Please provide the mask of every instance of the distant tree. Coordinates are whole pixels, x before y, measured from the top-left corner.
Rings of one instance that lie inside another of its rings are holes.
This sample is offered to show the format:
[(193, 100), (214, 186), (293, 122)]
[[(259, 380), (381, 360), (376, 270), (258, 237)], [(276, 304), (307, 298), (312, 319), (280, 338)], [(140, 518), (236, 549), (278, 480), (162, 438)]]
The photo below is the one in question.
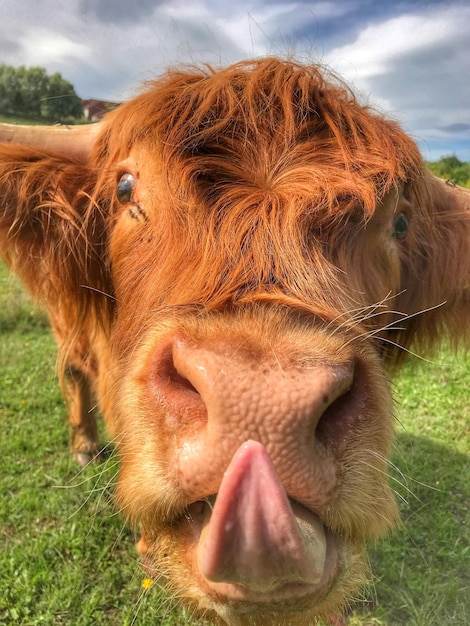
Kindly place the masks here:
[(22, 110), (23, 105), (19, 78), (17, 70), (14, 67), (2, 64), (0, 67), (0, 111), (7, 114)]
[(5, 65), (0, 65), (0, 112), (7, 114), (14, 114), (33, 118), (44, 118), (50, 121), (64, 121), (71, 118), (81, 118), (83, 114), (83, 108), (80, 100), (75, 92), (73, 85), (67, 81), (58, 73), (48, 76), (45, 69), (40, 67), (27, 68), (23, 65), (17, 68)]
[(61, 73), (54, 73), (49, 79), (49, 84), (47, 94), (44, 98), (42, 104), (42, 114), (48, 121), (63, 121), (69, 118), (81, 118), (83, 115), (83, 107), (80, 99), (75, 92), (73, 85), (69, 82), (62, 78)]
[(428, 169), (437, 176), (444, 179), (449, 180), (461, 186), (470, 188), (470, 163), (461, 161), (454, 155), (442, 157), (438, 162), (428, 162), (427, 165)]
[(43, 99), (47, 93), (49, 80), (45, 69), (38, 67), (27, 68), (22, 66), (17, 69), (17, 73), (21, 96), (22, 104), (22, 113), (27, 116), (34, 117), (41, 117), (41, 105)]

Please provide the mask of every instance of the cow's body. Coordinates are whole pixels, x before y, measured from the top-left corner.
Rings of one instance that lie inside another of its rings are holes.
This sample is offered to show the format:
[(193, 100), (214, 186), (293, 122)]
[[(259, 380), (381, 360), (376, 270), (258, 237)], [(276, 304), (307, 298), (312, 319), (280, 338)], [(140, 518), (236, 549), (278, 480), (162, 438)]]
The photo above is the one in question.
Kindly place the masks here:
[[(449, 187), (426, 172), (414, 143), (395, 125), (361, 106), (342, 85), (326, 81), (318, 69), (269, 58), (215, 72), (172, 72), (155, 83), (147, 92), (110, 114), (96, 135), (48, 139), (47, 150), (17, 145), (0, 145), (0, 242), (4, 257), (48, 310), (61, 354), (72, 429), (72, 449), (82, 463), (99, 453), (93, 409), (95, 395), (122, 458), (118, 502), (143, 535), (138, 547), (151, 571), (166, 575), (174, 591), (194, 608), (234, 624), (306, 624), (339, 611), (366, 579), (365, 542), (384, 533), (397, 520), (396, 505), (385, 476), (393, 434), (392, 407), (384, 366), (398, 364), (409, 345), (432, 346), (448, 329), (453, 337), (463, 338), (468, 320), (468, 240), (470, 225), (468, 193)], [(22, 144), (42, 143), (22, 136)]]

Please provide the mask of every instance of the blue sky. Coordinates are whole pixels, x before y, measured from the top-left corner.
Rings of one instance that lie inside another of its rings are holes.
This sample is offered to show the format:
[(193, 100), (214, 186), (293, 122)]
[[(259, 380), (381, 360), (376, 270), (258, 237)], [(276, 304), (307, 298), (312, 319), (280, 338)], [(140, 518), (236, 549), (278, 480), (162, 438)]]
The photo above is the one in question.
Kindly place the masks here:
[(231, 1), (217, 0), (34, 0), (0, 0), (0, 62), (15, 65), (41, 65), (50, 73), (58, 71), (75, 86), (77, 93), (84, 98), (94, 97), (112, 100), (126, 99), (137, 92), (140, 84), (176, 64), (208, 62), (222, 66), (243, 59), (268, 55), (292, 55), (304, 62), (327, 64), (352, 84), (362, 99), (397, 119), (419, 144), (425, 159), (433, 160), (455, 153), (460, 159), (470, 161), (470, 3), (466, 0), (347, 0), (303, 2), (252, 0)]

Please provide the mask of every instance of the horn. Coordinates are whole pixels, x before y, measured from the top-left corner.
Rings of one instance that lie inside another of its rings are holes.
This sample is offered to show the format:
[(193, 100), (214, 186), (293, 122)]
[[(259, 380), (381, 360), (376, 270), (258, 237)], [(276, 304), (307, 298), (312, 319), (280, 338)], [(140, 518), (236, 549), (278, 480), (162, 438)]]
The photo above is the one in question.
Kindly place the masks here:
[(449, 231), (453, 236), (445, 243), (449, 248), (453, 248), (453, 252), (448, 254), (453, 261), (455, 272), (452, 283), (453, 288), (463, 290), (467, 293), (461, 300), (464, 313), (464, 320), (462, 324), (462, 333), (467, 332), (469, 320), (468, 313), (469, 309), (470, 283), (470, 257), (469, 253), (470, 231), (470, 189), (461, 187), (449, 180), (443, 180), (433, 176), (434, 192), (437, 202), (438, 212), (442, 212), (444, 218), (449, 224)]
[[(465, 235), (463, 240), (466, 247), (470, 238), (470, 188), (465, 188), (458, 185), (449, 180), (444, 180), (432, 175), (432, 181), (436, 193), (435, 197), (440, 199), (441, 206), (446, 206), (447, 210), (454, 220), (456, 219), (462, 222), (462, 228)], [(463, 250), (462, 255), (466, 254)]]
[(462, 187), (451, 181), (442, 179), (435, 176), (431, 174), (431, 178), (436, 186), (443, 192), (451, 197), (466, 210), (470, 210), (470, 189)]
[(90, 153), (101, 127), (100, 123), (71, 126), (62, 125), (46, 126), (31, 126), (0, 123), (0, 142), (15, 143), (40, 148), (81, 160), (86, 160)]

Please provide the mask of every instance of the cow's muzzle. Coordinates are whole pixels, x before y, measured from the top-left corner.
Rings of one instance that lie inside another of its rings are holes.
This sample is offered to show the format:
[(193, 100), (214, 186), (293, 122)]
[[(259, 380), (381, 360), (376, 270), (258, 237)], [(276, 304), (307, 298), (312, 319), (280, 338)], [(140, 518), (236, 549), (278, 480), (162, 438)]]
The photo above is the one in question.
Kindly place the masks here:
[(334, 500), (337, 481), (335, 457), (340, 440), (344, 440), (354, 413), (360, 405), (360, 389), (356, 388), (354, 361), (345, 358), (301, 366), (294, 358), (252, 349), (248, 345), (219, 342), (206, 345), (178, 337), (158, 351), (153, 364), (152, 391), (159, 404), (164, 405), (168, 429), (173, 430), (177, 450), (178, 482), (186, 496), (195, 540), (197, 568), (210, 591), (237, 603), (283, 601), (327, 592), (337, 565), (336, 543), (318, 513)]

